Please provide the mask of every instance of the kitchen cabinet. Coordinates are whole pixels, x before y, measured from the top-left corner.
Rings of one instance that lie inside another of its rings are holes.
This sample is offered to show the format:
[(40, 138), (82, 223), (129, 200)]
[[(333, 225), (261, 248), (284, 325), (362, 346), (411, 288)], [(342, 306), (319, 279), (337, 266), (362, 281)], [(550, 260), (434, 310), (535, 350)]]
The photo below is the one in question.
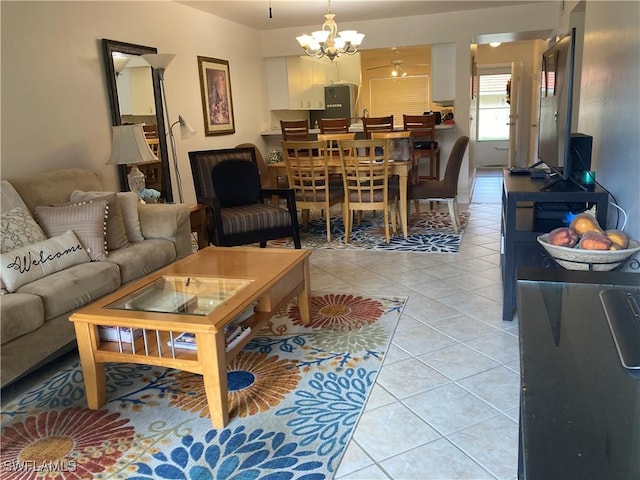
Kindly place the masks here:
[(310, 57), (282, 57), (266, 58), (269, 110), (321, 110), (325, 109), (324, 86), (335, 80), (335, 66), (326, 64), (318, 59), (314, 59)]
[(454, 43), (449, 43), (445, 44), (437, 44), (431, 45), (431, 51), (432, 93), (432, 101), (436, 103), (444, 103), (445, 106), (452, 106), (455, 99), (455, 83), (456, 74), (455, 69), (456, 47)]

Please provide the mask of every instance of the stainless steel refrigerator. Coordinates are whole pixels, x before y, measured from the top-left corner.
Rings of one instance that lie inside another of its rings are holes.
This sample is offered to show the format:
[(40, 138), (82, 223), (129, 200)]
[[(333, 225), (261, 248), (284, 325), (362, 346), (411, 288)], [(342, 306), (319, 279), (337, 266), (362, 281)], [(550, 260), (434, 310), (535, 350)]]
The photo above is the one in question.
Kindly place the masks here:
[(355, 113), (355, 109), (357, 97), (357, 86), (352, 84), (345, 84), (343, 85), (333, 85), (325, 87), (325, 110), (314, 110), (310, 111), (310, 124), (311, 128), (317, 128), (317, 122), (322, 118), (349, 118), (351, 123), (356, 122)]

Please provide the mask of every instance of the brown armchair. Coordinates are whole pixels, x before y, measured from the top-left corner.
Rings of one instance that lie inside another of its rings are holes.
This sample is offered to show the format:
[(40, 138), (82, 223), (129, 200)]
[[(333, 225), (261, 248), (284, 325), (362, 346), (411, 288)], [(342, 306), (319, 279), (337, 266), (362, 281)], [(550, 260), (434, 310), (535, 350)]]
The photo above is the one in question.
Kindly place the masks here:
[[(188, 152), (191, 166), (197, 201), (205, 205), (207, 214), (207, 230), (209, 242), (219, 246), (231, 246), (258, 243), (263, 248), (268, 240), (289, 237), (293, 238), (295, 248), (301, 248), (294, 191), (290, 189), (269, 189), (261, 188), (260, 176), (255, 156), (255, 148), (243, 148)], [(285, 200), (287, 209), (265, 204), (264, 200), (277, 196)]]

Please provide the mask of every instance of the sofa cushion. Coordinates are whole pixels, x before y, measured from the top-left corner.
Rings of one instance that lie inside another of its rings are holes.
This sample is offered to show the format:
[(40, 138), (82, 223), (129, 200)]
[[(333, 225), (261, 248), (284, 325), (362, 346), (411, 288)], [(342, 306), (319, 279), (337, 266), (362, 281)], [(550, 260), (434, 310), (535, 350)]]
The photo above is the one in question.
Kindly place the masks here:
[(108, 209), (106, 228), (106, 240), (108, 252), (129, 246), (122, 210), (118, 199), (115, 192), (103, 192), (99, 191), (87, 192), (76, 190), (71, 193), (70, 198), (71, 202), (78, 202), (102, 200), (107, 201)]
[(142, 234), (142, 233), (138, 210), (138, 204), (140, 203), (137, 195), (133, 192), (118, 192), (117, 195), (122, 210), (126, 234), (130, 242), (140, 242), (146, 240)]
[(18, 292), (36, 295), (40, 297), (44, 306), (45, 320), (47, 321), (60, 315), (70, 313), (76, 309), (100, 298), (106, 294), (114, 291), (121, 286), (119, 267), (111, 262), (92, 262), (71, 267), (59, 272), (54, 273), (45, 278), (32, 282), (21, 287)]
[(47, 206), (36, 206), (36, 218), (49, 238), (70, 230), (74, 231), (83, 246), (93, 261), (106, 261), (107, 252), (105, 238), (105, 234), (107, 214), (107, 201), (100, 201), (84, 202), (55, 207)]
[(77, 237), (71, 230), (61, 235), (5, 253), (0, 254), (0, 275), (8, 292), (13, 292), (21, 286), (77, 264), (89, 262), (89, 258)]
[(118, 250), (110, 253), (108, 260), (117, 264), (120, 268), (121, 280), (123, 284), (147, 274), (164, 266), (176, 260), (176, 252), (175, 245), (172, 241), (161, 239), (149, 239), (142, 242), (133, 243), (127, 248)]
[(44, 322), (44, 307), (40, 297), (35, 295), (19, 293), (15, 293), (3, 296), (0, 306), (0, 338), (3, 344), (39, 328)]
[(26, 208), (17, 207), (0, 215), (0, 253), (5, 253), (27, 245), (46, 240), (47, 238), (43, 231), (33, 218)]

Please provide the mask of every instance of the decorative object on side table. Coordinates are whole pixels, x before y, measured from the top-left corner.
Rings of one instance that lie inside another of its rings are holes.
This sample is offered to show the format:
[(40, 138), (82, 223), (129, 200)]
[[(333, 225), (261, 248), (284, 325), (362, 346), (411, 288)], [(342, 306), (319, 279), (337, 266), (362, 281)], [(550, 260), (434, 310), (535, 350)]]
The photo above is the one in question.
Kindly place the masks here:
[(209, 136), (235, 133), (235, 128), (229, 64), (227, 60), (197, 56), (198, 63), (205, 131), (205, 135)]
[(106, 164), (121, 165), (131, 165), (131, 170), (127, 176), (130, 190), (140, 196), (140, 192), (145, 188), (145, 176), (138, 168), (136, 164), (144, 162), (158, 160), (156, 156), (151, 150), (146, 140), (142, 125), (122, 125), (112, 127), (113, 131), (112, 147), (111, 156)]
[(280, 150), (276, 148), (272, 148), (268, 153), (267, 158), (267, 164), (276, 163), (282, 161), (282, 154)]

